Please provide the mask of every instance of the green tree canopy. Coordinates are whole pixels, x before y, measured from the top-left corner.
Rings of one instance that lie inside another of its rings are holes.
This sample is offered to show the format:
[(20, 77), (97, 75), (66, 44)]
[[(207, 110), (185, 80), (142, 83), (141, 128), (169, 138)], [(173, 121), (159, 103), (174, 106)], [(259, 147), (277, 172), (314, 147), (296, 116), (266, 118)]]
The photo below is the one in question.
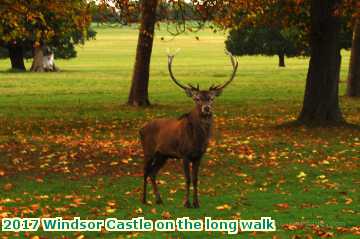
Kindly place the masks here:
[(240, 56), (243, 55), (266, 55), (270, 56), (277, 55), (279, 56), (279, 66), (285, 66), (284, 56), (290, 57), (308, 54), (307, 49), (302, 48), (302, 44), (297, 44), (296, 39), (297, 34), (298, 36), (298, 31), (294, 29), (281, 30), (276, 28), (258, 27), (246, 27), (248, 28), (236, 29), (232, 29), (229, 34), (227, 40), (225, 41), (226, 47), (232, 54)]
[(53, 49), (57, 57), (64, 58), (69, 58), (77, 56), (74, 45), (82, 43), (87, 39), (95, 36), (95, 32), (90, 29), (91, 18), (89, 6), (86, 0), (61, 1), (57, 0), (50, 1), (42, 0), (26, 1), (28, 0), (3, 0), (0, 9), (0, 46), (8, 49), (9, 56), (10, 56), (13, 68), (24, 69), (22, 59), (32, 53), (35, 48), (39, 48), (47, 46)]

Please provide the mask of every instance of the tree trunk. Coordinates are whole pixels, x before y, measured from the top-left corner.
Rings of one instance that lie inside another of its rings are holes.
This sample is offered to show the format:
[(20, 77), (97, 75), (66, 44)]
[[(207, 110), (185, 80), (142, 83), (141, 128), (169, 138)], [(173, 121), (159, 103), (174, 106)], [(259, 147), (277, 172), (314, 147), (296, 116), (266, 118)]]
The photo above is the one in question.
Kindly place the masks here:
[(143, 0), (141, 3), (141, 10), (142, 14), (138, 40), (136, 56), (131, 87), (128, 100), (128, 105), (139, 106), (146, 106), (150, 105), (148, 97), (148, 87), (149, 79), (150, 63), (153, 43), (155, 23), (156, 23), (156, 9), (158, 4), (158, 0)]
[(10, 44), (8, 47), (9, 55), (11, 63), (11, 66), (12, 70), (21, 71), (26, 71), (26, 70), (24, 62), (23, 47), (20, 45), (14, 44)]
[(35, 47), (34, 51), (34, 55), (32, 65), (30, 71), (35, 72), (44, 72), (44, 68), (43, 61), (44, 56), (42, 47)]
[(356, 23), (353, 33), (353, 36), (351, 52), (350, 64), (349, 69), (347, 85), (347, 96), (352, 97), (360, 97), (360, 21), (359, 19)]
[(279, 67), (285, 67), (285, 57), (284, 53), (280, 53), (278, 54), (279, 60)]
[(298, 119), (303, 123), (313, 125), (323, 125), (336, 124), (343, 121), (342, 114), (339, 105), (338, 94), (339, 88), (338, 84), (340, 71), (340, 49), (338, 43), (338, 39), (340, 28), (340, 20), (333, 11), (341, 0), (312, 0), (311, 5), (311, 37), (310, 41), (311, 49), (311, 55), (306, 83), (306, 86), (302, 110)]

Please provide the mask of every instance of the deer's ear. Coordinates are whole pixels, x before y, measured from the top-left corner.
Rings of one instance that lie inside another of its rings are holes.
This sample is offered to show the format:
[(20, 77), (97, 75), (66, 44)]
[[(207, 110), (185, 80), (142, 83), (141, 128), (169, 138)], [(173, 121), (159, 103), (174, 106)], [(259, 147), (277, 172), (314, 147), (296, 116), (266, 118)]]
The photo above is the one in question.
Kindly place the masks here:
[(211, 91), (214, 97), (215, 96), (216, 97), (221, 95), (222, 91), (222, 89), (217, 89), (219, 90), (213, 90)]
[(188, 97), (193, 97), (194, 94), (192, 90), (190, 89), (185, 89), (185, 92)]

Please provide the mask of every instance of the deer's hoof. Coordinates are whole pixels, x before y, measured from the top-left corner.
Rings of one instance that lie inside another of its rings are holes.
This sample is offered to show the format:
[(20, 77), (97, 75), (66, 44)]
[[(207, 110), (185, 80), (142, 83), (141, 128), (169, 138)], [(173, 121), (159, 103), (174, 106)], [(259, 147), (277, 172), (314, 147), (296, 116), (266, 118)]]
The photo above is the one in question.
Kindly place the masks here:
[(163, 202), (161, 198), (157, 198), (156, 200), (156, 204), (163, 204)]
[(199, 202), (198, 201), (194, 201), (193, 204), (194, 209), (195, 208), (199, 208), (200, 206)]
[(187, 208), (191, 208), (191, 205), (189, 201), (185, 201), (184, 203), (184, 207)]

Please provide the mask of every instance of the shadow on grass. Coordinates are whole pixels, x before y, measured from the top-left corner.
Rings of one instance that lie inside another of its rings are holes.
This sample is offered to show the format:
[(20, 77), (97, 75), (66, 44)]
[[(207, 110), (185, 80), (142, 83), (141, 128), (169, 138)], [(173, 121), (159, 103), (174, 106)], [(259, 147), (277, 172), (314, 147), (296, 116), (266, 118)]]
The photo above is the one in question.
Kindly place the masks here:
[(350, 129), (358, 131), (360, 131), (360, 125), (358, 125), (350, 123), (344, 122), (346, 121), (340, 122), (321, 122), (305, 123), (301, 121), (297, 120), (286, 122), (285, 123), (275, 126), (275, 128), (280, 129), (298, 128), (303, 127), (311, 129), (317, 128), (332, 129)]
[(60, 68), (59, 70), (54, 72), (55, 71), (49, 71), (37, 72), (33, 72), (29, 70), (24, 70), (26, 71), (20, 70), (19, 70), (8, 68), (10, 69), (4, 70), (0, 70), (0, 74), (6, 75), (9, 74), (14, 74), (12, 73), (19, 74), (17, 73), (24, 74), (37, 74), (41, 73), (45, 74), (56, 73), (82, 73), (85, 71), (76, 70), (72, 70)]

